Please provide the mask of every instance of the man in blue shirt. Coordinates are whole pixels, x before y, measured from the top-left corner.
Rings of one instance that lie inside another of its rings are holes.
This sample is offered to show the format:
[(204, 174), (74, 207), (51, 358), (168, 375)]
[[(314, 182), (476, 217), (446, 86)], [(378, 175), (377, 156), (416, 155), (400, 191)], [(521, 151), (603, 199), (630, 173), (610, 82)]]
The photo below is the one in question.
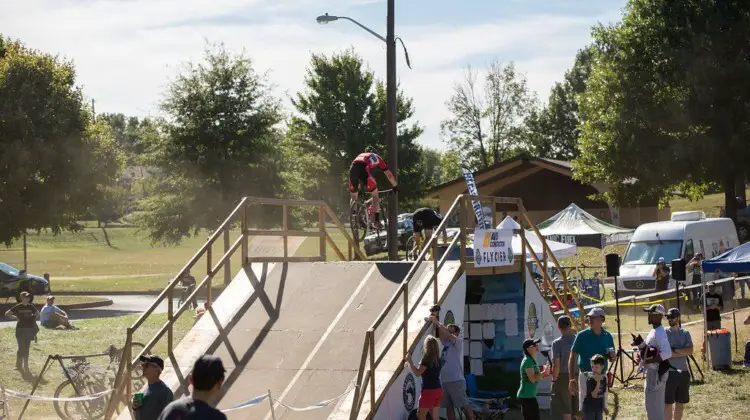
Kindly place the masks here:
[(671, 367), (675, 369), (669, 369), (665, 393), (665, 420), (682, 420), (684, 409), (684, 405), (689, 403), (689, 391), (691, 378), (688, 363), (688, 356), (692, 355), (693, 351), (693, 343), (689, 331), (682, 329), (679, 324), (680, 318), (680, 311), (676, 308), (670, 308), (667, 312), (666, 316), (670, 327), (666, 332), (669, 343), (672, 350), (672, 356), (669, 360)]
[[(577, 334), (570, 352), (568, 363), (568, 372), (574, 372), (578, 369), (578, 378), (570, 377), (568, 386), (571, 395), (579, 394), (579, 410), (582, 410), (582, 404), (584, 399), (580, 397), (586, 393), (587, 373), (592, 372), (590, 360), (595, 354), (607, 355), (610, 361), (614, 360), (616, 355), (614, 345), (614, 341), (612, 335), (602, 327), (605, 320), (605, 313), (603, 309), (598, 307), (591, 309), (587, 315), (589, 327), (585, 329)], [(602, 372), (607, 372), (607, 362), (606, 360)], [(604, 404), (606, 408), (607, 391), (604, 395)]]

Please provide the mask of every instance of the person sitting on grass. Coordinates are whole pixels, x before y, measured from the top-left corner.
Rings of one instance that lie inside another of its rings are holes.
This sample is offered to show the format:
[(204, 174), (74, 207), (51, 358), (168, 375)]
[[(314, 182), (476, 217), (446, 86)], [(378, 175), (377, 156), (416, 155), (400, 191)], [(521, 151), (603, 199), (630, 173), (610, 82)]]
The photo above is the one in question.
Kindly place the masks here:
[(590, 359), (591, 371), (586, 383), (586, 393), (583, 400), (583, 411), (582, 409), (583, 420), (602, 420), (605, 409), (604, 404), (604, 395), (607, 385), (606, 376), (602, 373), (606, 362), (605, 356), (597, 354)]
[(70, 323), (67, 313), (55, 305), (55, 300), (54, 296), (47, 296), (45, 306), (42, 307), (40, 314), (40, 325), (49, 329), (55, 329), (60, 326), (62, 326), (66, 329), (78, 329)]

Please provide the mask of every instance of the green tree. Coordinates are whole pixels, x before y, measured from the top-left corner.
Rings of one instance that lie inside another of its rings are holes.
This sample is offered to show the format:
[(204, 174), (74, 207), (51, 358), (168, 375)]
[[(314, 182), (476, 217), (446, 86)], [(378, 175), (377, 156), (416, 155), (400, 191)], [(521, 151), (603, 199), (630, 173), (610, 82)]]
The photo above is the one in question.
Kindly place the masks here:
[(440, 183), (444, 183), (463, 176), (463, 170), (460, 156), (456, 151), (448, 150), (442, 153), (440, 161)]
[(723, 186), (728, 216), (736, 218), (735, 181), (744, 170), (750, 150), (748, 141), (750, 84), (750, 24), (750, 3), (738, 1), (717, 2), (710, 0), (698, 0), (690, 2), (668, 2), (652, 0), (630, 0), (622, 22), (608, 27), (598, 26), (594, 32), (596, 58), (586, 90), (579, 103), (583, 120), (580, 146), (581, 154), (575, 165), (575, 176), (586, 182), (605, 182), (614, 187), (609, 198), (616, 202), (629, 202), (650, 195), (666, 199), (673, 189), (679, 187), (696, 198), (705, 190), (705, 185), (713, 181)]
[(51, 55), (25, 47), (21, 42), (5, 39), (0, 49), (0, 180), (0, 241), (7, 244), (28, 230), (51, 229), (55, 234), (64, 229), (79, 229), (78, 221), (89, 213), (90, 206), (100, 199), (102, 185), (107, 185), (116, 179), (121, 168), (121, 157), (116, 145), (99, 124), (92, 123), (89, 110), (85, 109), (82, 91), (75, 84), (76, 73), (72, 63)]
[(250, 59), (243, 54), (232, 54), (222, 45), (207, 46), (202, 62), (188, 63), (170, 84), (160, 105), (166, 117), (162, 127), (163, 135), (147, 136), (145, 146), (148, 156), (144, 163), (158, 167), (159, 172), (150, 183), (150, 195), (139, 202), (140, 212), (136, 220), (140, 225), (149, 230), (152, 241), (169, 244), (178, 243), (183, 236), (195, 234), (204, 228), (212, 229), (218, 225), (244, 195), (273, 196), (279, 192), (282, 183), (279, 167), (279, 144), (281, 136), (276, 127), (281, 122), (280, 103), (272, 95), (264, 77), (256, 73)]
[(510, 157), (514, 154), (525, 149), (526, 130), (524, 123), (537, 106), (536, 96), (530, 91), (525, 76), (517, 71), (513, 62), (503, 65), (498, 62), (493, 62), (483, 77), (484, 92), (480, 92), (477, 82), (477, 74), (470, 67), (465, 71), (464, 80), (455, 84), (453, 95), (446, 104), (452, 116), (441, 124), (442, 133), (450, 149), (458, 153), (464, 166), (471, 170), (483, 169)]
[[(313, 54), (305, 79), (305, 89), (295, 95), (292, 101), (298, 113), (292, 120), (290, 128), (300, 155), (313, 158), (328, 171), (314, 175), (318, 179), (314, 184), (305, 188), (304, 196), (324, 199), (338, 210), (348, 205), (348, 194), (345, 187), (351, 161), (369, 145), (376, 146), (385, 156), (386, 128), (386, 92), (383, 84), (375, 80), (373, 73), (366, 69), (362, 59), (352, 49), (332, 56)], [(400, 196), (405, 202), (416, 196), (423, 176), (418, 170), (421, 152), (415, 140), (423, 131), (418, 125), (406, 123), (414, 114), (412, 101), (399, 92), (397, 113), (399, 154), (399, 183), (402, 191)]]
[(112, 128), (117, 142), (121, 148), (126, 153), (128, 165), (133, 165), (137, 164), (138, 156), (144, 152), (144, 142), (141, 138), (145, 136), (144, 132), (151, 129), (155, 126), (155, 122), (149, 118), (140, 119), (134, 116), (128, 117), (121, 113), (109, 114), (105, 113), (97, 116), (97, 119), (102, 119), (108, 123)]

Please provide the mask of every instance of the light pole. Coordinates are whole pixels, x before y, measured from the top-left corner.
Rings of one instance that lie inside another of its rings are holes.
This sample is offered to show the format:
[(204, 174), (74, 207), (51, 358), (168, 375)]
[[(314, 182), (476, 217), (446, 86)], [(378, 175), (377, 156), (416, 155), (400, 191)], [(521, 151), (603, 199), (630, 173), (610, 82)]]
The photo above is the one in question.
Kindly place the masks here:
[[(328, 14), (318, 16), (316, 20), (321, 24), (326, 24), (340, 19), (350, 21), (385, 43), (387, 47), (387, 68), (386, 83), (387, 103), (386, 108), (387, 144), (387, 159), (391, 172), (398, 183), (398, 154), (397, 131), (397, 90), (396, 67), (396, 47), (395, 26), (395, 0), (387, 0), (387, 36), (383, 37), (369, 28), (351, 18), (343, 16), (332, 16)], [(388, 196), (388, 251), (390, 260), (398, 260), (397, 218), (398, 210), (398, 201), (397, 192)], [(404, 46), (407, 63), (410, 67), (408, 54)], [(403, 47), (403, 40), (400, 40)]]

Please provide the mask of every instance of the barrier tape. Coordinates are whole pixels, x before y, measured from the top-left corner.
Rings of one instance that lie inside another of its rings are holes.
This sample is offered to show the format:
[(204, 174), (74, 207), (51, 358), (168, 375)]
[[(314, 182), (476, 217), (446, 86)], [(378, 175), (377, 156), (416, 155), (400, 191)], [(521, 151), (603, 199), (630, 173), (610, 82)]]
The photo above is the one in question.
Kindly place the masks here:
[(269, 397), (268, 393), (261, 395), (256, 397), (252, 399), (235, 405), (229, 408), (221, 410), (224, 413), (238, 410), (254, 406), (259, 404), (265, 400)]
[(342, 398), (352, 391), (356, 387), (352, 386), (353, 382), (352, 382), (345, 392), (338, 396), (334, 398), (327, 400), (305, 407), (299, 408), (290, 406), (286, 404), (279, 400), (274, 400), (275, 402), (289, 410), (296, 412), (302, 412), (309, 411), (326, 407)]
[(61, 401), (65, 402), (80, 401), (88, 401), (97, 399), (113, 392), (113, 389), (103, 391), (93, 394), (77, 397), (49, 397), (36, 395), (32, 395), (15, 391), (8, 389), (4, 389), (5, 394), (15, 398), (36, 401)]
[(5, 418), (10, 418), (10, 408), (4, 386), (0, 383), (0, 420), (7, 419)]

